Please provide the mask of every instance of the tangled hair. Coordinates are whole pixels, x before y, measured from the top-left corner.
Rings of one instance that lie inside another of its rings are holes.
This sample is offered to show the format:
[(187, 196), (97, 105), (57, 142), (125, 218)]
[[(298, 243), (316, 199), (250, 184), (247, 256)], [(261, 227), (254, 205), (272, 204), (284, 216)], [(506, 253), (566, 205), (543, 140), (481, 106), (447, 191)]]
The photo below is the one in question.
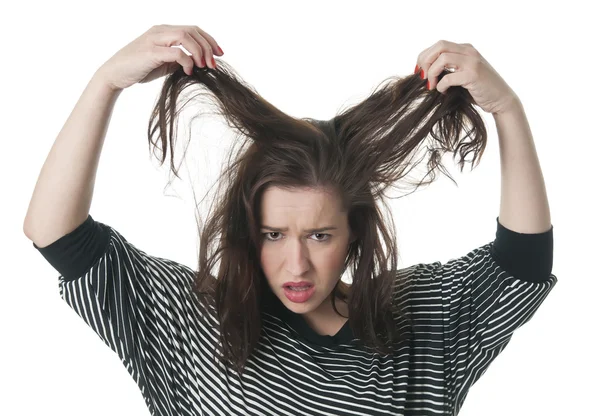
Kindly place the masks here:
[[(158, 145), (152, 140), (157, 130), (162, 144), (161, 166), (166, 159), (168, 123), (171, 149), (171, 169), (177, 174), (173, 161), (174, 122), (181, 108), (176, 105), (180, 94), (189, 86), (207, 87), (227, 125), (241, 133), (241, 147), (236, 155), (219, 177), (224, 190), (214, 199), (215, 207), (210, 213), (204, 229), (199, 226), (200, 248), (193, 289), (204, 311), (216, 317), (220, 325), (220, 361), (227, 366), (230, 362), (240, 375), (261, 336), (261, 312), (270, 308), (275, 300), (260, 265), (261, 236), (260, 229), (260, 203), (266, 188), (273, 186), (288, 190), (306, 188), (328, 191), (340, 198), (350, 227), (356, 238), (348, 247), (344, 270), (350, 266), (352, 281), (350, 285), (340, 280), (330, 296), (335, 312), (335, 296), (347, 301), (350, 327), (354, 335), (367, 347), (384, 354), (393, 352), (390, 343), (409, 339), (411, 330), (400, 332), (394, 317), (402, 317), (391, 297), (404, 286), (397, 272), (397, 251), (393, 220), (387, 224), (377, 203), (390, 186), (398, 184), (427, 155), (427, 173), (415, 187), (435, 181), (435, 170), (439, 169), (456, 184), (440, 163), (441, 154), (448, 152), (459, 153), (461, 173), (468, 153), (474, 152), (471, 170), (478, 164), (486, 145), (487, 136), (485, 126), (468, 91), (460, 87), (450, 87), (443, 95), (436, 90), (429, 91), (418, 74), (388, 78), (365, 99), (327, 121), (310, 118), (295, 118), (280, 111), (239, 78), (225, 61), (218, 59), (217, 69), (195, 67), (190, 77), (180, 68), (167, 76), (152, 113), (148, 129), (149, 144)], [(415, 164), (412, 160), (425, 142), (427, 151)], [(218, 260), (220, 264), (216, 275), (211, 274)]]

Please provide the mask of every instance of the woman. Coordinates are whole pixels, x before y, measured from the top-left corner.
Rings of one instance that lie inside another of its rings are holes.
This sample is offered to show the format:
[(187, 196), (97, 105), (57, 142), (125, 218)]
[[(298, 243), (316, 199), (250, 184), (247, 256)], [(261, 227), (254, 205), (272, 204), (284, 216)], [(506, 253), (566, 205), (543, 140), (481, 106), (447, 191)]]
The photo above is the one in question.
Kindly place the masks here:
[[(293, 118), (274, 107), (244, 83), (224, 61), (213, 58), (224, 54), (214, 39), (197, 26), (155, 26), (115, 54), (94, 75), (56, 141), (40, 175), (23, 228), (37, 250), (60, 272), (61, 296), (120, 358), (139, 386), (151, 414), (295, 414), (304, 415), (457, 414), (469, 390), (508, 343), (515, 330), (529, 320), (558, 280), (552, 271), (552, 227), (539, 167), (519, 99), (472, 45), (440, 41), (419, 55), (414, 76), (394, 79), (360, 103), (327, 121)], [(173, 147), (173, 125), (178, 112), (177, 99), (189, 85), (207, 88), (216, 99), (222, 114), (244, 139), (239, 154), (221, 178), (224, 186), (200, 235), (201, 244), (197, 269), (145, 253), (113, 228), (93, 219), (89, 213), (96, 169), (111, 110), (121, 91), (134, 84), (168, 75), (149, 124), (149, 143), (158, 129), (165, 161), (167, 142)], [(413, 154), (430, 136), (428, 166), (433, 180), (443, 151), (460, 152), (461, 170), (470, 151), (478, 160), (486, 146), (486, 129), (474, 105), (494, 114), (503, 144), (503, 195), (495, 240), (447, 262), (422, 263), (398, 269), (395, 238), (380, 209), (385, 190), (407, 176)], [(353, 277), (350, 285), (340, 279), (346, 270)], [(526, 160), (529, 174), (516, 176)], [(461, 140), (462, 129), (468, 129), (469, 142)], [(50, 194), (65, 203), (49, 204)], [(183, 45), (191, 56), (171, 45)]]

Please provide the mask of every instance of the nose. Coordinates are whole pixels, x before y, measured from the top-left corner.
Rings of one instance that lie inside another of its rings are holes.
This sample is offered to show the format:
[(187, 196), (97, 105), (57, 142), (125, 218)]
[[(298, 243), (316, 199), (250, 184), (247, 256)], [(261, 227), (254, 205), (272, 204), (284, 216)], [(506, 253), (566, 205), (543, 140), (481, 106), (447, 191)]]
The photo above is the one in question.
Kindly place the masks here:
[(301, 241), (297, 239), (292, 239), (290, 238), (287, 243), (285, 249), (285, 256), (287, 272), (294, 276), (300, 276), (306, 272), (309, 268), (308, 250), (305, 244)]

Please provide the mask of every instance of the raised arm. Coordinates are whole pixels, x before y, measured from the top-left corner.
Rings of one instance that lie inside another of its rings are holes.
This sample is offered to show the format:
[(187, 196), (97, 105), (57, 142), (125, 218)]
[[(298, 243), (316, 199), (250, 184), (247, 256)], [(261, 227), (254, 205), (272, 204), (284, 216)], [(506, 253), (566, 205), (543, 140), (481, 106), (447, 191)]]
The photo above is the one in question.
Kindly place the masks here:
[(39, 246), (44, 247), (72, 231), (85, 221), (89, 214), (98, 164), (111, 114), (117, 98), (122, 90), (112, 88), (97, 71), (89, 82), (56, 139), (42, 168), (35, 187), (24, 222), (23, 230), (27, 237)]
[[(149, 82), (183, 67), (187, 75), (192, 74), (194, 65), (204, 66), (204, 58), (210, 56), (210, 67), (215, 68), (213, 50), (222, 55), (222, 51), (212, 37), (197, 26), (155, 25), (121, 49), (95, 72), (57, 138), (41, 170), (23, 225), (24, 232), (38, 247), (44, 247), (74, 230), (85, 221), (89, 213), (98, 163), (106, 132), (114, 104), (121, 91), (134, 84)], [(182, 45), (193, 55), (189, 57), (183, 50), (171, 45)]]

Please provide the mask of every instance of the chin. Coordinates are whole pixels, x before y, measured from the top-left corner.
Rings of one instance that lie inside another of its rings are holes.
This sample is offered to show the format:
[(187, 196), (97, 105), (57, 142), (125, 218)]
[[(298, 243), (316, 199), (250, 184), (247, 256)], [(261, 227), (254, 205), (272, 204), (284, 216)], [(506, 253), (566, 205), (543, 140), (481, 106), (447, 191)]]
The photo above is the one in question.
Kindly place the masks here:
[(302, 303), (298, 303), (292, 302), (284, 296), (284, 300), (282, 300), (283, 303), (288, 309), (296, 311), (302, 311), (302, 313), (308, 312), (310, 308), (311, 309), (314, 309), (312, 308), (310, 300), (306, 302)]

